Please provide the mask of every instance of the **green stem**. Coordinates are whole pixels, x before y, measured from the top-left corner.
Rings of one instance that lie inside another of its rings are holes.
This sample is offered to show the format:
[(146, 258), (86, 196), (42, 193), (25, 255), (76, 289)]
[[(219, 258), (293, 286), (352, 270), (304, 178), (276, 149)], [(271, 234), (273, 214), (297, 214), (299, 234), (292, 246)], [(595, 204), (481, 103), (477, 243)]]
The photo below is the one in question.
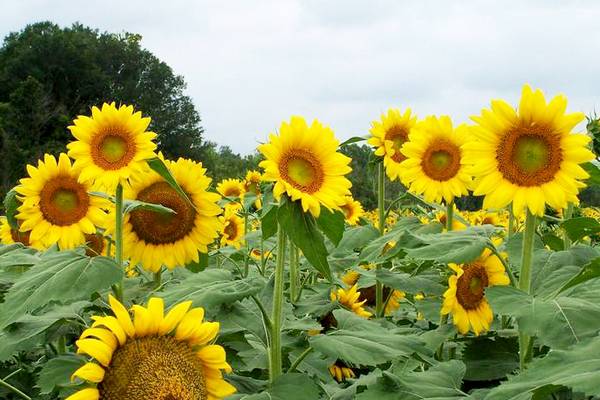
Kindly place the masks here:
[[(378, 166), (378, 200), (379, 228), (380, 237), (384, 235), (385, 227), (385, 173), (383, 161), (381, 161)], [(376, 316), (379, 317), (383, 315), (383, 283), (378, 280), (376, 282)], [(381, 264), (377, 264), (376, 269), (377, 271), (381, 270)]]
[[(533, 246), (535, 234), (535, 228), (536, 218), (528, 209), (527, 211), (524, 234), (523, 239), (522, 252), (521, 269), (519, 277), (519, 289), (529, 294), (531, 289), (531, 271), (533, 255)], [(527, 355), (531, 338), (522, 331), (521, 327), (519, 327), (520, 365), (520, 369), (524, 370), (527, 359)]]
[(452, 231), (453, 224), (454, 208), (454, 201), (451, 201), (447, 203), (446, 217), (446, 229), (448, 232)]
[(289, 290), (290, 303), (294, 304), (296, 302), (298, 294), (299, 274), (298, 251), (296, 246), (291, 242), (289, 247), (290, 253), (290, 263), (289, 261), (290, 269), (290, 292)]
[(60, 354), (65, 354), (66, 352), (66, 337), (63, 335), (61, 335), (58, 339), (57, 350), (59, 355)]
[(294, 361), (287, 372), (287, 373), (291, 373), (295, 371), (299, 364), (313, 351), (313, 347), (308, 347), (305, 351), (298, 356)]
[(33, 399), (26, 394), (2, 379), (0, 379), (0, 386), (3, 386), (8, 389), (12, 391), (21, 397), (28, 400), (32, 400)]
[(508, 224), (508, 228), (507, 237), (510, 238), (513, 234), (515, 230), (514, 228), (515, 220), (514, 213), (513, 215), (512, 205), (509, 205), (508, 207), (509, 217)]
[(246, 239), (248, 232), (248, 212), (244, 210), (244, 245), (245, 249), (244, 264), (244, 277), (247, 277), (249, 272), (249, 253), (250, 251), (247, 238)]
[(284, 273), (285, 259), (286, 237), (285, 233), (279, 224), (278, 231), (277, 256), (274, 280), (273, 298), (271, 322), (270, 349), (270, 368), (269, 375), (271, 384), (282, 374), (282, 362), (281, 333), (284, 289)]
[[(115, 213), (116, 217), (115, 224), (115, 261), (120, 268), (123, 268), (123, 186), (119, 183), (116, 188), (115, 201)], [(113, 291), (118, 301), (122, 303), (123, 301), (123, 279), (118, 283), (112, 286)]]
[[(573, 203), (568, 203), (566, 210), (564, 212), (563, 218), (565, 221), (569, 219), (571, 219), (573, 212)], [(564, 250), (568, 250), (571, 246), (571, 241), (566, 231), (564, 229), (563, 231), (563, 236)]]

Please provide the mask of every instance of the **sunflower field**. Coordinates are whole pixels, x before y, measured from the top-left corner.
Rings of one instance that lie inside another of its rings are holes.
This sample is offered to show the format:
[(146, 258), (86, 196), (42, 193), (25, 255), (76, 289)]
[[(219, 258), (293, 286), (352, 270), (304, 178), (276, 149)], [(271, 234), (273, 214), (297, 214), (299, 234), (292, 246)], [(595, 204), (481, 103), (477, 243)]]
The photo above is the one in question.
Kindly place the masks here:
[[(26, 174), (4, 200), (5, 216), (0, 217), (0, 399), (135, 400), (242, 400), (593, 399), (600, 399), (600, 211), (580, 206), (579, 191), (600, 181), (595, 152), (600, 131), (599, 121), (588, 117), (587, 133), (576, 132), (585, 115), (567, 111), (567, 99), (560, 94), (547, 101), (540, 90), (524, 86), (518, 106), (496, 99), (468, 124), (455, 125), (449, 116), (418, 117), (409, 110), (390, 109), (372, 124), (370, 132), (340, 144), (329, 126), (294, 115), (258, 146), (261, 170), (213, 183), (200, 162), (185, 159), (169, 160), (156, 150), (156, 134), (147, 130), (151, 119), (129, 105), (105, 103), (65, 127), (73, 134), (66, 153), (45, 155), (36, 165), (28, 165)], [(366, 210), (351, 196), (350, 159), (339, 151), (341, 145), (362, 141), (372, 146), (373, 186), (377, 192), (378, 209)], [(480, 210), (458, 209), (457, 199), (476, 195), (483, 200)], [(398, 198), (386, 197), (386, 183), (399, 180), (407, 190)]]

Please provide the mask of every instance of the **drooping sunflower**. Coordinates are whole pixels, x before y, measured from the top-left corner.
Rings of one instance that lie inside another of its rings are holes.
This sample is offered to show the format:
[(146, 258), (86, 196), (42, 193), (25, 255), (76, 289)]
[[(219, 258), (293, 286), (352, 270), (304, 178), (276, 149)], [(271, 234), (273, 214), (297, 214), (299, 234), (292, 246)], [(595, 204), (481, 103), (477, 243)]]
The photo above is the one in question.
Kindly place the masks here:
[[(160, 204), (173, 210), (175, 213), (160, 213), (148, 210), (136, 210), (125, 215), (123, 220), (124, 254), (134, 265), (139, 262), (147, 271), (158, 272), (163, 265), (170, 269), (199, 260), (199, 252), (207, 252), (207, 246), (216, 239), (221, 225), (218, 218), (222, 211), (216, 203), (221, 199), (218, 194), (207, 191), (211, 181), (201, 163), (181, 158), (176, 161), (164, 161), (172, 175), (190, 200), (191, 204), (179, 194), (159, 175), (153, 171), (149, 170), (137, 175), (125, 189), (125, 197), (149, 203)], [(114, 233), (114, 219), (110, 215), (107, 220), (109, 225), (108, 232)]]
[(43, 250), (46, 248), (40, 243), (32, 243), (30, 240), (30, 232), (21, 232), (17, 229), (12, 228), (8, 222), (7, 218), (4, 216), (0, 216), (0, 243), (7, 245), (16, 243), (20, 243), (26, 246), (34, 248), (38, 250)]
[(315, 217), (319, 217), (321, 205), (329, 209), (337, 209), (344, 204), (344, 197), (350, 194), (351, 182), (344, 176), (351, 171), (349, 164), (351, 159), (336, 151), (339, 143), (331, 129), (314, 120), (309, 127), (303, 117), (293, 116), (290, 123), (282, 122), (278, 135), (270, 134), (270, 143), (259, 145), (258, 150), (267, 158), (259, 164), (265, 171), (263, 178), (268, 181), (275, 181), (273, 193), (278, 201), (285, 192), (294, 201), (300, 201), (304, 212), (309, 211)]
[(468, 264), (459, 265), (453, 264), (448, 264), (456, 274), (449, 277), (449, 287), (444, 294), (444, 299), (441, 311), (441, 315), (452, 314), (453, 322), (461, 334), (466, 334), (470, 329), (477, 335), (488, 330), (493, 320), (493, 312), (485, 297), (485, 288), (498, 285), (506, 285), (510, 283), (501, 260), (488, 249), (486, 248), (478, 259)]
[(260, 184), (262, 180), (262, 175), (259, 171), (253, 170), (249, 170), (246, 174), (244, 182), (244, 188), (246, 192), (251, 192), (256, 194), (260, 194)]
[(143, 118), (141, 112), (134, 112), (133, 106), (121, 105), (118, 109), (114, 103), (103, 103), (101, 110), (97, 107), (92, 107), (92, 116), (79, 116), (73, 121), (73, 125), (68, 127), (72, 134), (77, 140), (67, 145), (69, 156), (75, 160), (74, 166), (81, 168), (81, 179), (94, 181), (94, 188), (113, 193), (118, 183), (127, 180), (134, 174), (142, 171), (148, 167), (145, 160), (155, 157), (154, 151), (157, 145), (152, 141), (157, 135), (146, 130), (151, 121), (148, 117)]
[(409, 140), (402, 145), (401, 152), (406, 158), (400, 165), (400, 179), (407, 186), (409, 191), (418, 194), (423, 194), (426, 201), (440, 203), (444, 199), (447, 205), (456, 197), (468, 194), (472, 179), (467, 167), (464, 163), (464, 147), (469, 137), (466, 126), (462, 124), (454, 129), (450, 117), (446, 116), (437, 117), (431, 115), (414, 127), (409, 135)]
[(406, 158), (400, 151), (402, 146), (408, 139), (410, 131), (415, 125), (417, 121), (417, 117), (411, 114), (411, 109), (406, 109), (403, 115), (399, 109), (389, 109), (387, 114), (382, 114), (380, 121), (373, 121), (370, 131), (372, 136), (368, 139), (368, 143), (375, 148), (375, 155), (382, 157), (387, 174), (390, 180), (396, 180), (400, 175), (401, 170), (400, 163)]
[(84, 331), (76, 342), (78, 354), (85, 354), (93, 358), (72, 374), (72, 380), (78, 378), (86, 383), (86, 387), (71, 395), (67, 400), (117, 400), (184, 399), (217, 400), (232, 394), (237, 390), (223, 379), (222, 372), (231, 372), (224, 348), (213, 343), (219, 331), (219, 322), (203, 322), (204, 308), (191, 308), (191, 301), (175, 304), (165, 316), (163, 299), (154, 297), (150, 299), (147, 306), (135, 305), (130, 309), (134, 315), (133, 320), (129, 311), (113, 297), (109, 295), (109, 302), (114, 315), (92, 317), (94, 324)]
[(219, 218), (222, 225), (221, 231), (222, 233), (220, 242), (222, 246), (230, 245), (238, 249), (241, 247), (244, 236), (245, 229), (244, 224), (245, 224), (244, 219), (239, 216), (235, 207), (231, 207), (225, 206), (224, 215)]
[(236, 198), (243, 198), (245, 191), (244, 183), (238, 179), (224, 179), (218, 184), (216, 189), (221, 195), (225, 197)]
[(585, 118), (583, 113), (566, 113), (567, 101), (566, 96), (558, 95), (547, 103), (541, 90), (533, 90), (526, 84), (523, 88), (518, 111), (503, 100), (495, 100), (491, 102), (491, 110), (483, 109), (481, 116), (471, 117), (478, 124), (471, 130), (477, 139), (466, 146), (466, 161), (473, 165), (472, 173), (476, 176), (474, 195), (485, 195), (483, 206), (487, 209), (500, 209), (511, 203), (515, 215), (520, 215), (526, 207), (535, 215), (543, 216), (546, 204), (557, 210), (565, 208), (569, 202), (578, 204), (577, 194), (580, 188), (586, 186), (579, 180), (586, 179), (588, 175), (579, 164), (594, 159), (593, 153), (586, 147), (590, 140), (587, 135), (571, 133), (575, 126)]
[(346, 222), (351, 225), (356, 225), (364, 212), (363, 208), (360, 202), (354, 199), (350, 196), (346, 196), (345, 202), (341, 207), (345, 217)]
[(20, 180), (20, 185), (15, 188), (22, 203), (18, 208), (17, 219), (21, 220), (20, 227), (20, 232), (29, 232), (29, 243), (38, 243), (46, 249), (57, 243), (60, 249), (71, 249), (85, 243), (84, 234), (96, 233), (96, 225), (102, 224), (106, 215), (102, 208), (106, 206), (106, 201), (98, 197), (88, 195), (90, 188), (89, 182), (82, 181), (77, 168), (71, 165), (71, 161), (65, 153), (60, 153), (58, 163), (54, 156), (46, 154), (43, 161), (39, 159), (37, 168), (31, 165), (26, 166), (29, 176)]
[(361, 294), (358, 290), (358, 286), (356, 284), (348, 289), (338, 288), (337, 291), (332, 291), (330, 294), (331, 301), (338, 301), (342, 305), (359, 316), (364, 318), (368, 318), (373, 315), (363, 307), (367, 300), (359, 301)]
[(344, 362), (340, 360), (335, 360), (337, 361), (328, 368), (331, 375), (337, 382), (342, 382), (348, 379), (356, 378), (354, 371), (349, 367)]

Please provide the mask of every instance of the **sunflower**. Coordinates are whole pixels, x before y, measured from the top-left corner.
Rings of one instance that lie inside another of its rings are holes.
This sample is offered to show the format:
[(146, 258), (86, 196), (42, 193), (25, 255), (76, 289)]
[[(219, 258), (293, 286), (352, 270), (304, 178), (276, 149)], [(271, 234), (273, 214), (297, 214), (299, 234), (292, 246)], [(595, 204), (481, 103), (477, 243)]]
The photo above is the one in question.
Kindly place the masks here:
[(387, 115), (382, 113), (380, 121), (373, 121), (370, 131), (372, 136), (368, 139), (368, 143), (375, 148), (375, 155), (383, 157), (386, 173), (391, 180), (397, 179), (400, 175), (401, 170), (400, 163), (406, 158), (400, 151), (402, 146), (408, 139), (410, 131), (416, 125), (417, 117), (412, 115), (410, 109), (406, 109), (403, 115), (399, 109), (388, 109)]
[(241, 180), (237, 179), (224, 179), (218, 184), (216, 189), (221, 195), (225, 197), (236, 198), (243, 198), (245, 191), (244, 184)]
[(328, 368), (331, 375), (337, 382), (342, 382), (348, 379), (356, 378), (354, 371), (350, 368), (341, 360), (337, 360), (335, 363)]
[(260, 194), (260, 184), (262, 180), (262, 175), (259, 171), (251, 170), (246, 173), (246, 176), (244, 182), (244, 188), (246, 192), (251, 192), (256, 194)]
[(555, 96), (548, 104), (540, 90), (534, 91), (527, 84), (523, 88), (518, 111), (502, 100), (491, 101), (491, 110), (483, 110), (481, 116), (471, 117), (478, 125), (471, 130), (478, 140), (467, 145), (466, 161), (474, 166), (472, 171), (476, 177), (474, 195), (485, 195), (483, 205), (485, 209), (500, 209), (512, 202), (513, 212), (519, 216), (526, 207), (533, 215), (543, 216), (546, 204), (557, 210), (565, 208), (569, 202), (578, 204), (577, 194), (580, 188), (585, 186), (580, 180), (585, 179), (589, 176), (579, 164), (594, 159), (594, 154), (586, 147), (591, 138), (583, 134), (572, 134), (574, 127), (585, 118), (583, 113), (566, 113), (567, 99), (562, 95)]
[(8, 222), (7, 218), (4, 216), (0, 216), (0, 243), (7, 245), (16, 243), (20, 243), (26, 246), (34, 248), (38, 250), (43, 250), (46, 248), (39, 243), (30, 243), (30, 232), (21, 232), (17, 229), (12, 228)]
[(338, 288), (337, 291), (331, 291), (330, 296), (331, 301), (338, 301), (342, 305), (359, 316), (364, 318), (368, 318), (372, 316), (372, 313), (368, 312), (363, 306), (365, 304), (366, 300), (360, 302), (358, 301), (361, 294), (358, 290), (357, 284), (348, 289)]
[(29, 176), (20, 180), (20, 185), (15, 188), (22, 203), (18, 208), (17, 219), (21, 220), (20, 227), (20, 232), (29, 232), (29, 243), (38, 243), (42, 246), (47, 248), (57, 243), (60, 249), (70, 249), (85, 243), (84, 234), (96, 233), (96, 225), (102, 224), (106, 215), (102, 209), (106, 205), (106, 201), (98, 197), (88, 195), (91, 186), (86, 181), (82, 181), (77, 168), (71, 165), (71, 161), (65, 153), (60, 153), (58, 163), (54, 156), (46, 154), (43, 161), (39, 159), (37, 168), (31, 165), (26, 166)]
[(184, 399), (217, 400), (232, 394), (237, 390), (223, 379), (222, 372), (231, 372), (224, 348), (213, 343), (219, 331), (219, 322), (203, 322), (204, 308), (191, 308), (191, 301), (175, 304), (165, 316), (163, 299), (154, 297), (149, 299), (147, 307), (135, 305), (130, 309), (134, 315), (133, 320), (128, 310), (110, 295), (109, 302), (114, 316), (94, 316), (92, 326), (84, 331), (76, 342), (77, 354), (85, 354), (93, 358), (73, 373), (71, 380), (78, 378), (86, 383), (86, 387), (72, 395), (66, 400), (111, 400)]
[(470, 329), (477, 335), (488, 330), (493, 319), (493, 313), (490, 306), (485, 297), (485, 288), (498, 285), (506, 285), (510, 283), (501, 260), (488, 249), (485, 249), (478, 259), (468, 264), (461, 265), (449, 264), (450, 268), (457, 274), (449, 277), (449, 287), (444, 294), (444, 299), (441, 311), (441, 315), (452, 314), (454, 324), (461, 334), (466, 334)]
[[(452, 220), (452, 230), (455, 231), (459, 230), (463, 230), (468, 227), (457, 219), (456, 216), (460, 216), (462, 219), (462, 216), (455, 207), (454, 210), (454, 217)], [(442, 225), (444, 230), (446, 230), (447, 221), (447, 217), (446, 212), (440, 211), (435, 213), (434, 219)]]
[[(250, 255), (253, 259), (257, 260), (261, 260), (261, 250), (257, 248), (255, 248), (251, 250)], [(272, 252), (267, 250), (262, 253), (262, 257), (265, 259), (268, 259), (272, 257)]]
[[(102, 255), (104, 256), (108, 256), (109, 244), (110, 243), (109, 238), (105, 236), (102, 233), (98, 232), (91, 234), (85, 234), (85, 240), (86, 256), (93, 257)], [(114, 253), (114, 247), (110, 254), (112, 257), (112, 253)]]
[(468, 189), (471, 184), (471, 177), (463, 160), (464, 147), (469, 136), (465, 124), (454, 128), (451, 119), (447, 116), (436, 117), (430, 116), (414, 127), (409, 135), (409, 140), (402, 145), (401, 152), (406, 158), (400, 165), (401, 172), (400, 178), (410, 191), (417, 194), (423, 194), (426, 201), (440, 203), (443, 198), (448, 205), (456, 197), (468, 194)]
[(101, 110), (97, 107), (92, 107), (92, 117), (84, 116), (78, 116), (68, 128), (77, 140), (68, 144), (68, 155), (75, 160), (74, 166), (81, 167), (81, 179), (86, 180), (90, 179), (94, 181), (94, 188), (113, 193), (118, 183), (128, 179), (134, 174), (147, 168), (146, 160), (155, 157), (154, 151), (157, 145), (152, 141), (157, 135), (146, 130), (151, 121), (149, 117), (143, 118), (140, 111), (134, 113), (134, 107), (122, 105), (118, 109), (114, 103), (103, 103)]
[(319, 121), (315, 120), (309, 128), (303, 117), (293, 116), (289, 124), (284, 121), (280, 128), (279, 135), (271, 134), (269, 143), (258, 146), (258, 150), (266, 157), (259, 165), (266, 170), (263, 179), (276, 182), (273, 191), (275, 198), (279, 200), (282, 194), (287, 193), (293, 202), (299, 200), (305, 212), (309, 211), (315, 217), (319, 217), (321, 204), (329, 209), (338, 209), (345, 201), (345, 196), (350, 195), (351, 183), (344, 175), (351, 171), (349, 164), (351, 159), (336, 151), (339, 144), (331, 129), (322, 125)]
[(364, 212), (363, 208), (360, 202), (354, 199), (350, 196), (346, 196), (345, 202), (341, 207), (345, 217), (345, 220), (351, 225), (356, 225)]
[(221, 230), (222, 234), (221, 239), (221, 246), (231, 245), (237, 249), (240, 249), (245, 230), (244, 225), (245, 224), (244, 219), (237, 214), (236, 207), (225, 207), (224, 215), (219, 218), (222, 227)]
[[(207, 191), (211, 181), (201, 163), (181, 158), (175, 162), (166, 160), (165, 163), (176, 181), (187, 195), (192, 204), (179, 195), (162, 177), (153, 171), (149, 170), (136, 176), (125, 189), (125, 197), (151, 203), (160, 204), (173, 210), (175, 214), (161, 213), (148, 210), (135, 210), (123, 217), (124, 253), (134, 266), (139, 261), (146, 270), (157, 273), (164, 264), (168, 269), (199, 261), (199, 252), (207, 253), (209, 246), (218, 235), (220, 224), (218, 217), (222, 210), (216, 203), (221, 199), (219, 195)], [(107, 221), (110, 225), (108, 232), (113, 233), (115, 218), (109, 217)]]

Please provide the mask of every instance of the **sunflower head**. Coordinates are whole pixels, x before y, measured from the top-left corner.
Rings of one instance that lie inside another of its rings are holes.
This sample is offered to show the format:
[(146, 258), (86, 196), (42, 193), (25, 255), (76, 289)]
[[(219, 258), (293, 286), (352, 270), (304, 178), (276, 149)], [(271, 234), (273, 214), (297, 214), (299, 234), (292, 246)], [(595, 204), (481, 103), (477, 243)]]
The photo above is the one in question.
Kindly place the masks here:
[(344, 214), (346, 222), (351, 225), (356, 225), (361, 217), (364, 213), (363, 207), (359, 201), (355, 200), (350, 196), (346, 196), (344, 204), (341, 205), (341, 209)]
[[(220, 199), (219, 195), (207, 191), (211, 181), (200, 163), (181, 158), (176, 161), (164, 161), (177, 182), (189, 198), (190, 203), (178, 193), (158, 174), (153, 171), (148, 170), (136, 176), (129, 186), (125, 187), (125, 197), (151, 203), (159, 204), (171, 209), (175, 213), (161, 213), (148, 210), (136, 210), (126, 214), (123, 220), (124, 254), (134, 266), (139, 262), (148, 271), (157, 272), (163, 265), (170, 269), (199, 260), (199, 252), (207, 253), (208, 247), (218, 235), (220, 225), (218, 217), (222, 210), (217, 204)], [(109, 215), (107, 233), (115, 233), (115, 217)]]
[(16, 243), (20, 243), (26, 246), (34, 248), (39, 250), (43, 250), (46, 248), (39, 243), (32, 243), (30, 240), (30, 232), (21, 232), (17, 229), (12, 228), (8, 222), (7, 218), (4, 216), (0, 216), (0, 243), (7, 245)]
[(339, 288), (337, 290), (330, 293), (330, 298), (332, 302), (336, 301), (346, 308), (353, 312), (357, 315), (364, 318), (368, 318), (373, 315), (362, 306), (366, 303), (366, 300), (358, 301), (361, 296), (361, 292), (357, 290), (359, 289), (356, 283), (351, 288), (347, 289)]
[(220, 182), (217, 186), (217, 190), (223, 197), (236, 198), (242, 198), (246, 191), (244, 184), (240, 179), (225, 179)]
[(27, 169), (29, 176), (20, 180), (20, 185), (15, 188), (22, 203), (18, 208), (19, 213), (15, 216), (20, 220), (20, 232), (29, 232), (29, 243), (38, 243), (43, 247), (47, 248), (58, 242), (59, 249), (70, 249), (85, 243), (84, 234), (96, 233), (96, 226), (104, 222), (105, 214), (102, 208), (106, 206), (106, 200), (87, 194), (90, 189), (89, 181), (81, 181), (78, 169), (71, 165), (71, 161), (66, 154), (61, 153), (58, 162), (54, 156), (46, 154), (43, 161), (38, 161), (38, 166), (27, 165)]
[(67, 127), (77, 140), (68, 144), (68, 153), (75, 161), (75, 167), (81, 167), (81, 178), (85, 180), (91, 179), (94, 183), (94, 187), (108, 192), (113, 193), (118, 183), (123, 182), (135, 174), (147, 168), (146, 160), (155, 157), (154, 151), (157, 147), (153, 140), (157, 134), (145, 130), (151, 122), (150, 118), (143, 118), (140, 111), (134, 112), (133, 106), (127, 106), (123, 105), (117, 108), (114, 102), (109, 104), (105, 102), (101, 108), (92, 107), (92, 117), (80, 116), (75, 119), (72, 126)]
[(260, 145), (257, 149), (267, 158), (259, 164), (265, 171), (263, 178), (269, 181), (275, 181), (273, 193), (278, 200), (284, 192), (294, 201), (300, 201), (304, 212), (310, 211), (313, 216), (318, 217), (320, 213), (320, 207), (324, 206), (329, 209), (337, 209), (344, 204), (345, 195), (350, 195), (351, 182), (344, 176), (351, 171), (349, 164), (351, 159), (336, 151), (339, 144), (330, 128), (324, 126), (316, 119), (309, 127), (303, 117), (294, 116), (289, 123), (283, 122), (280, 128), (279, 135), (271, 134), (269, 143)]
[(397, 179), (400, 175), (401, 170), (400, 163), (406, 158), (400, 151), (402, 146), (408, 139), (410, 131), (415, 125), (418, 117), (411, 115), (411, 109), (406, 109), (403, 115), (399, 109), (389, 109), (387, 113), (382, 114), (380, 120), (372, 122), (372, 126), (370, 130), (371, 136), (368, 140), (369, 144), (375, 148), (375, 155), (382, 157), (388, 177), (392, 180)]
[(221, 239), (221, 246), (231, 245), (237, 249), (241, 247), (245, 232), (244, 221), (237, 213), (237, 207), (225, 207), (224, 215), (219, 218), (222, 225), (221, 232), (222, 232)]
[(493, 320), (493, 313), (485, 297), (485, 288), (498, 285), (509, 285), (509, 280), (501, 260), (487, 248), (478, 259), (468, 264), (459, 265), (449, 264), (455, 274), (449, 277), (449, 288), (444, 294), (444, 299), (441, 311), (442, 314), (452, 314), (454, 324), (462, 335), (471, 330), (477, 335), (488, 330)]
[(246, 192), (251, 192), (256, 194), (260, 194), (260, 184), (262, 180), (262, 175), (259, 171), (251, 170), (246, 173), (246, 176), (244, 182), (244, 188)]
[[(442, 225), (444, 230), (446, 230), (447, 220), (447, 216), (446, 212), (439, 211), (434, 214), (434, 220), (438, 222)], [(463, 230), (467, 228), (467, 226), (461, 222), (456, 218), (452, 218), (452, 230), (455, 231), (459, 230)], [(454, 215), (462, 216), (456, 207), (455, 207), (454, 211)]]
[(436, 117), (431, 115), (414, 127), (407, 140), (400, 150), (405, 157), (400, 166), (401, 170), (401, 179), (411, 192), (424, 196), (426, 201), (440, 203), (444, 199), (446, 203), (452, 202), (455, 197), (467, 194), (471, 183), (471, 177), (463, 161), (464, 146), (469, 136), (464, 125), (454, 128), (451, 119), (446, 116)]
[(260, 249), (256, 248), (255, 248), (250, 252), (250, 256), (254, 259), (257, 260), (261, 260), (261, 254), (263, 259), (268, 259), (272, 258), (272, 252), (267, 250), (263, 252), (262, 253)]
[(113, 315), (91, 317), (95, 321), (90, 328), (84, 330), (76, 344), (78, 353), (89, 355), (92, 359), (73, 373), (72, 380), (79, 379), (86, 383), (86, 387), (70, 396), (67, 400), (94, 400), (199, 399), (203, 400), (220, 399), (235, 392), (235, 388), (223, 379), (222, 372), (231, 372), (223, 347), (213, 344), (219, 330), (219, 322), (203, 322), (204, 310), (200, 308), (190, 309), (191, 301), (175, 304), (165, 316), (163, 300), (155, 297), (150, 299), (147, 306), (135, 305), (130, 309), (134, 316), (119, 302), (110, 295), (109, 300)]
[(348, 379), (352, 379), (356, 378), (354, 371), (349, 367), (341, 360), (338, 360), (328, 368), (331, 375), (337, 382), (342, 382)]
[(584, 119), (583, 113), (566, 113), (567, 98), (560, 94), (547, 103), (541, 90), (532, 90), (527, 84), (523, 88), (521, 99), (517, 110), (501, 99), (492, 101), (491, 108), (483, 110), (480, 116), (471, 117), (477, 124), (472, 131), (477, 140), (467, 145), (465, 161), (473, 165), (472, 171), (476, 178), (474, 195), (485, 195), (483, 206), (487, 209), (491, 208), (500, 209), (512, 202), (514, 214), (519, 216), (526, 207), (533, 215), (543, 216), (546, 204), (558, 210), (565, 208), (569, 202), (578, 204), (577, 194), (580, 188), (586, 187), (581, 181), (589, 176), (579, 164), (593, 159), (594, 155), (587, 147), (590, 137), (572, 132), (576, 125)]

